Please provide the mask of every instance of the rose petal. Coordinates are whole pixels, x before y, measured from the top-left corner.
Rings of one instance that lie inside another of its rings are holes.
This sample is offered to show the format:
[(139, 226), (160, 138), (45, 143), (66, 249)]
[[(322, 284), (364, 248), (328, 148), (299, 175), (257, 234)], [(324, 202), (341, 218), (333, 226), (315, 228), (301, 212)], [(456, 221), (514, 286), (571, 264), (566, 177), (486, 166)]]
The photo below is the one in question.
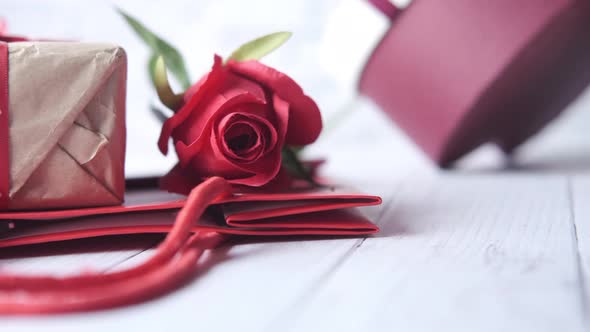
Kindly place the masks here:
[(199, 176), (208, 177), (215, 175), (223, 177), (233, 184), (243, 185), (255, 187), (259, 187), (264, 185), (275, 178), (281, 167), (281, 148), (284, 143), (286, 130), (289, 118), (289, 104), (277, 96), (273, 96), (273, 101), (277, 118), (277, 122), (275, 127), (277, 132), (277, 147), (254, 163), (248, 164), (237, 163), (224, 157), (223, 153), (219, 147), (217, 133), (213, 131), (208, 144), (203, 144), (202, 151), (194, 156), (190, 166)]
[[(163, 126), (158, 143), (159, 149), (166, 156), (168, 149), (168, 141), (173, 132), (176, 128), (190, 124), (196, 126), (202, 125), (204, 119), (208, 119), (215, 110), (214, 104), (207, 108), (210, 112), (194, 112), (201, 107), (199, 105), (208, 100), (211, 96), (221, 91), (227, 100), (233, 95), (245, 92), (250, 92), (261, 104), (266, 102), (264, 90), (257, 84), (224, 70), (221, 57), (215, 54), (213, 67), (209, 73), (190, 88), (185, 94), (185, 103), (177, 113), (166, 121)], [(186, 128), (180, 132), (183, 134), (190, 133), (200, 133), (203, 128)], [(191, 141), (185, 139), (185, 143), (189, 145)]]
[(257, 187), (265, 185), (275, 178), (281, 168), (281, 150), (279, 147), (283, 146), (285, 139), (285, 132), (289, 122), (289, 118), (290, 114), (289, 109), (290, 105), (285, 101), (276, 95), (273, 95), (273, 102), (277, 116), (277, 123), (276, 127), (278, 136), (277, 148), (273, 150), (258, 162), (247, 167), (240, 167), (240, 165), (234, 165), (243, 169), (253, 174), (251, 176), (239, 179), (230, 180), (231, 183), (236, 184)]
[[(250, 114), (242, 112), (236, 112), (230, 114), (223, 119), (222, 120), (217, 127), (217, 134), (220, 138), (225, 134), (222, 132), (226, 126), (233, 120), (238, 121), (237, 119), (244, 119), (244, 121), (250, 122), (252, 126), (258, 126), (255, 124), (260, 123), (265, 129), (266, 127), (269, 137), (265, 137), (265, 153), (273, 149), (277, 145), (278, 137), (277, 130), (273, 124), (268, 120), (255, 114), (250, 113)], [(259, 128), (259, 133), (263, 131), (262, 127)]]
[[(210, 118), (201, 134), (194, 142), (187, 144), (181, 140), (175, 141), (175, 147), (181, 166), (185, 168), (200, 151), (203, 147), (208, 142), (210, 133), (212, 132), (213, 122)], [(222, 116), (227, 112), (231, 111), (236, 105), (243, 104), (253, 104), (261, 101), (251, 94), (247, 92), (242, 91), (241, 94), (232, 96), (228, 99), (222, 95), (217, 95), (215, 98), (220, 102), (214, 102), (217, 104), (221, 104), (217, 110), (218, 116)]]
[[(218, 129), (219, 142), (223, 148), (223, 151), (227, 158), (233, 159), (239, 162), (254, 162), (263, 154), (265, 147), (265, 131), (269, 130), (266, 128), (262, 128), (259, 123), (252, 123), (244, 121), (236, 121), (228, 125), (226, 129)], [(228, 134), (235, 137), (246, 136), (255, 136), (254, 139), (252, 137), (248, 137), (249, 144), (240, 150), (234, 152), (234, 148), (229, 145), (232, 138), (228, 138)], [(223, 120), (219, 127), (224, 127)]]
[(208, 78), (211, 73), (207, 73), (209, 74), (204, 75), (201, 79), (187, 89), (183, 95), (183, 102), (184, 104), (188, 103), (193, 95), (200, 89), (202, 85), (206, 83)]
[(273, 100), (273, 104), (277, 117), (277, 122), (276, 127), (279, 134), (279, 143), (281, 148), (285, 139), (286, 141), (286, 131), (289, 126), (292, 112), (290, 112), (292, 105), (283, 99), (279, 95), (275, 94), (272, 96)]
[[(248, 164), (237, 163), (227, 159), (224, 160), (225, 164), (225, 171), (223, 173), (223, 177), (227, 179), (230, 183), (237, 184), (241, 184), (251, 186), (261, 186), (267, 183), (275, 177), (281, 164), (281, 152), (279, 149), (275, 149), (270, 153), (257, 160), (257, 162)], [(211, 145), (212, 149), (215, 153), (216, 156), (222, 156), (222, 153), (217, 145)], [(220, 163), (210, 169), (212, 174), (216, 174), (221, 168)]]
[(222, 138), (226, 145), (233, 151), (238, 151), (242, 152), (251, 150), (255, 145), (260, 144), (261, 138), (263, 135), (263, 130), (258, 126), (249, 122), (237, 120), (227, 126), (227, 128), (218, 131), (223, 132), (223, 136)]
[[(208, 123), (218, 118), (218, 114), (222, 105), (235, 96), (243, 94), (250, 94), (257, 104), (266, 104), (266, 98), (264, 92), (260, 86), (250, 81), (228, 72), (224, 77), (223, 84), (213, 97), (203, 101), (200, 106), (193, 110), (188, 119), (177, 127), (172, 134), (174, 140), (181, 140), (187, 145), (199, 139), (202, 134), (206, 132), (205, 128)], [(264, 114), (268, 113), (267, 108), (257, 108)]]
[(250, 61), (240, 62), (230, 61), (227, 65), (230, 70), (238, 74), (246, 77), (265, 86), (275, 94), (290, 105), (289, 123), (287, 131), (286, 143), (292, 145), (306, 145), (315, 141), (321, 132), (322, 126), (321, 114), (315, 102), (310, 98), (304, 94), (300, 86), (292, 79), (288, 76), (280, 72), (257, 61)]
[(240, 93), (245, 90), (255, 96), (258, 100), (262, 101), (266, 101), (266, 95), (264, 89), (258, 84), (242, 77), (232, 72), (228, 71), (227, 73), (226, 80), (222, 89), (222, 93), (225, 94), (228, 92), (237, 91), (232, 93)]
[(221, 57), (214, 55), (214, 64), (211, 71), (207, 76), (206, 81), (203, 85), (203, 89), (200, 89), (195, 92), (190, 99), (175, 115), (170, 118), (163, 124), (158, 143), (159, 149), (165, 156), (168, 151), (168, 141), (174, 129), (181, 125), (190, 115), (195, 108), (208, 93), (211, 93), (218, 89), (223, 80), (224, 72)]
[(201, 178), (207, 178), (213, 176), (220, 176), (231, 182), (233, 180), (237, 178), (242, 178), (251, 176), (252, 174), (242, 168), (238, 167), (228, 160), (218, 148), (218, 146), (215, 135), (213, 134), (207, 137), (208, 143), (202, 145), (202, 149), (191, 160), (186, 169), (190, 169), (193, 174), (197, 175)]

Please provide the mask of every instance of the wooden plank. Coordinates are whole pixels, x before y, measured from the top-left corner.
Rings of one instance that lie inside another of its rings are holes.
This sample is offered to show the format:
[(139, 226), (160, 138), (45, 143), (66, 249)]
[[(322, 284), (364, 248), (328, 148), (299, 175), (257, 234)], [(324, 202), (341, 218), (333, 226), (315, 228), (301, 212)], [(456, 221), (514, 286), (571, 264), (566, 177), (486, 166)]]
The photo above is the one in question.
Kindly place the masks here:
[[(270, 318), (280, 316), (285, 303), (300, 301), (301, 294), (307, 294), (314, 285), (320, 288), (328, 277), (348, 256), (360, 239), (351, 239), (299, 241), (286, 239), (272, 242), (243, 243), (217, 250), (212, 256), (212, 261), (205, 262), (205, 271), (192, 283), (175, 292), (152, 301), (124, 308), (95, 313), (68, 315), (68, 319), (59, 321), (50, 317), (31, 318), (17, 318), (2, 322), (2, 330), (41, 329), (48, 331), (97, 331), (128, 329), (145, 331), (183, 330), (189, 327), (199, 327), (208, 331), (262, 331), (267, 325)], [(135, 264), (151, 255), (151, 252), (146, 252), (118, 266), (120, 268)]]
[(581, 300), (581, 304), (584, 310), (586, 321), (590, 326), (590, 175), (580, 175), (572, 178), (571, 183), (571, 187), (573, 199), (573, 221), (575, 224), (575, 235), (577, 247), (577, 251), (580, 267), (580, 277), (582, 281), (583, 298)]
[(58, 325), (53, 320), (41, 319), (27, 322), (9, 321), (7, 327), (51, 327), (71, 329), (93, 326), (97, 329), (120, 328), (123, 320), (126, 328), (170, 329), (198, 325), (212, 331), (239, 330), (243, 331), (286, 330), (389, 331), (393, 329), (412, 331), (448, 330), (457, 331), (490, 331), (507, 330), (530, 331), (581, 331), (584, 327), (579, 298), (580, 291), (569, 210), (568, 187), (564, 177), (511, 175), (473, 176), (447, 174), (434, 181), (410, 181), (393, 196), (394, 200), (381, 222), (383, 234), (366, 240), (356, 239), (243, 243), (216, 251), (209, 269), (190, 285), (165, 297), (132, 307), (100, 313), (75, 315)]
[(44, 244), (29, 246), (9, 248), (3, 248), (0, 252), (0, 266), (2, 270), (13, 273), (36, 274), (70, 275), (82, 272), (97, 271), (107, 271), (136, 255), (154, 246), (159, 237), (151, 236), (140, 236), (133, 238), (95, 238)]
[(580, 287), (575, 256), (565, 177), (508, 175), (476, 176), (448, 174), (436, 181), (420, 185), (412, 180), (384, 219), (382, 235), (365, 241), (314, 294), (309, 296), (300, 314), (291, 314), (298, 309), (296, 302), (286, 304), (283, 316), (274, 318), (275, 327), (280, 327), (282, 322), (296, 330), (324, 330), (349, 331), (362, 330), (447, 331), (578, 331), (584, 328), (582, 310), (579, 298)]
[[(303, 309), (308, 299), (317, 291), (323, 287), (333, 273), (343, 264), (364, 240), (364, 238), (334, 238), (330, 239), (308, 237), (304, 238), (243, 238), (232, 241), (229, 245), (217, 250), (210, 256), (212, 260), (203, 262), (205, 270), (194, 282), (180, 290), (169, 295), (144, 304), (112, 311), (111, 315), (100, 316), (101, 323), (113, 328), (122, 317), (132, 322), (129, 326), (149, 326), (156, 329), (172, 324), (178, 328), (185, 326), (193, 320), (210, 331), (227, 331), (239, 329), (241, 331), (263, 331), (277, 318), (284, 314), (285, 306), (297, 302), (299, 309)], [(148, 250), (117, 266), (117, 270), (137, 264), (152, 255), (154, 251)], [(387, 194), (384, 206), (365, 209), (365, 213), (377, 220), (382, 217), (391, 196)]]

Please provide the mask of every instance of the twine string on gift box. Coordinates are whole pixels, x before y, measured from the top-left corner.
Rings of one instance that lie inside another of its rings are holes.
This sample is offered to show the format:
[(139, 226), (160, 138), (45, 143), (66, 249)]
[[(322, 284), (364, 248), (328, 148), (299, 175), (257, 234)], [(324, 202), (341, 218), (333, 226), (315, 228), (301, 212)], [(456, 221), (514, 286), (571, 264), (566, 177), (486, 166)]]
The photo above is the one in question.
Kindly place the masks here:
[(207, 180), (192, 190), (187, 199), (186, 205), (181, 209), (171, 230), (150, 259), (138, 266), (123, 271), (104, 274), (90, 274), (61, 278), (50, 276), (27, 276), (0, 274), (0, 314), (40, 314), (83, 311), (109, 308), (138, 302), (149, 299), (175, 288), (188, 279), (196, 270), (198, 260), (206, 250), (217, 247), (224, 239), (221, 234), (213, 232), (198, 232), (191, 235), (191, 228), (208, 206), (222, 196), (231, 194), (231, 186), (223, 178), (215, 177)]

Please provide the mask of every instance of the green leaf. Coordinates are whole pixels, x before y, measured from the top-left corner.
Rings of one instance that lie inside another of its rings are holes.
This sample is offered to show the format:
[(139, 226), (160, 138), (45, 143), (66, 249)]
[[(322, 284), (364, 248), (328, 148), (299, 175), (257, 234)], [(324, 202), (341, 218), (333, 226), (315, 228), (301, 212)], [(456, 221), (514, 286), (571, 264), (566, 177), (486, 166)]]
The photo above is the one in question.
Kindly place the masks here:
[(173, 111), (177, 111), (182, 103), (183, 99), (183, 94), (175, 94), (171, 88), (168, 81), (166, 65), (162, 56), (157, 56), (154, 61), (151, 60), (155, 57), (150, 58), (150, 71), (154, 85), (156, 89), (159, 98), (161, 102)]
[(317, 187), (322, 186), (316, 182), (311, 175), (309, 171), (303, 164), (299, 159), (297, 154), (293, 148), (288, 146), (284, 146), (282, 150), (282, 164), (289, 173), (293, 176), (297, 178), (303, 179)]
[(276, 32), (253, 40), (241, 46), (231, 54), (228, 60), (240, 61), (255, 60), (259, 60), (279, 47), (291, 37), (292, 33), (290, 32)]
[(151, 82), (155, 82), (155, 70), (154, 72), (156, 61), (160, 56), (161, 55), (156, 54), (152, 54), (149, 59), (148, 64), (148, 70)]
[(182, 85), (183, 89), (187, 89), (192, 84), (188, 74), (183, 57), (178, 50), (151, 31), (136, 19), (117, 7), (117, 10), (120, 14), (138, 35), (148, 46), (151, 50), (153, 54), (163, 56), (166, 63), (169, 67), (172, 74), (178, 81)]
[(162, 124), (167, 121), (169, 117), (168, 116), (165, 111), (152, 104), (151, 106), (150, 104), (150, 110), (157, 120), (159, 120)]

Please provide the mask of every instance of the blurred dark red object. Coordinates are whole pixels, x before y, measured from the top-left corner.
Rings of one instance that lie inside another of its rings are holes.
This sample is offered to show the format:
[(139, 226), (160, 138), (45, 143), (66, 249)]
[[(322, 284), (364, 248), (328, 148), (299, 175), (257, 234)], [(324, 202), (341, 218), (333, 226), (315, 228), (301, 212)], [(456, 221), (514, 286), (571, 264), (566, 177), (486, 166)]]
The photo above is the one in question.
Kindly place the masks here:
[(504, 152), (509, 153), (555, 118), (565, 107), (579, 95), (590, 82), (590, 0), (547, 0), (540, 4), (538, 0), (506, 0), (484, 1), (462, 0), (415, 0), (404, 11), (395, 11), (378, 0), (369, 1), (382, 3), (376, 7), (392, 18), (391, 26), (367, 62), (359, 83), (361, 93), (373, 99), (423, 150), (431, 159), (444, 168), (485, 142), (495, 142)]

